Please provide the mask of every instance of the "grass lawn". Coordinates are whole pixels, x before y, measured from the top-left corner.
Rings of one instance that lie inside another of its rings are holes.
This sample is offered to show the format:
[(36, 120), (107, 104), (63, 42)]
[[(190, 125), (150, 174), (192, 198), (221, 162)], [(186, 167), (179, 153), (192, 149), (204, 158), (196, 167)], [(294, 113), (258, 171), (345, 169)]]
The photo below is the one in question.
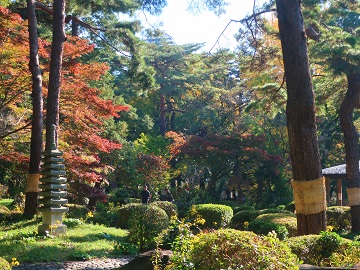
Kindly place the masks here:
[(0, 202), (0, 206), (4, 206), (9, 208), (10, 210), (12, 207), (12, 205), (13, 199), (1, 199)]
[(37, 235), (37, 229), (42, 220), (38, 217), (31, 220), (20, 221), (13, 223), (0, 225), (0, 256), (10, 262), (12, 258), (16, 258), (20, 263), (29, 262), (58, 262), (70, 260), (85, 260), (95, 258), (117, 257), (120, 252), (115, 248), (118, 242), (125, 242), (128, 232), (121, 229), (106, 227), (102, 225), (95, 225), (83, 223), (68, 229), (66, 234), (55, 236), (41, 236)]

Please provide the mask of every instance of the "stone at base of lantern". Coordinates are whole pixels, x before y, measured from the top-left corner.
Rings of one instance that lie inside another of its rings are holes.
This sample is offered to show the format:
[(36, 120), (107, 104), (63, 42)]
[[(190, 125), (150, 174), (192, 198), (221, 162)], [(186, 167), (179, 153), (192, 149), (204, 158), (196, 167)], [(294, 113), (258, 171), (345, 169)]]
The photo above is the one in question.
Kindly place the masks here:
[(43, 211), (42, 218), (42, 225), (39, 225), (38, 229), (38, 233), (42, 235), (48, 235), (46, 234), (55, 235), (62, 234), (66, 232), (66, 225), (62, 224), (63, 212), (53, 212)]
[(49, 224), (42, 224), (38, 226), (38, 234), (41, 235), (54, 235), (65, 234), (67, 229), (67, 226), (63, 224), (47, 225)]

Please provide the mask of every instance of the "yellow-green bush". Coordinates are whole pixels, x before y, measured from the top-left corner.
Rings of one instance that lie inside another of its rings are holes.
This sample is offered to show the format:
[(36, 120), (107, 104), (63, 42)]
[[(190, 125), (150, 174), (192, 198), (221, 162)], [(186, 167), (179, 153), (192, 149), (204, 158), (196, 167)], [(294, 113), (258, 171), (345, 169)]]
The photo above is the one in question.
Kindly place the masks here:
[[(219, 269), (245, 269), (249, 270), (256, 269), (298, 269), (299, 261), (296, 256), (292, 254), (288, 246), (275, 237), (269, 236), (260, 236), (248, 231), (240, 231), (232, 229), (221, 229), (210, 233), (202, 233), (194, 237), (191, 242), (192, 248), (189, 254), (189, 260), (194, 265), (194, 269), (198, 270)], [(175, 267), (172, 269), (179, 269)]]
[(84, 205), (72, 204), (67, 204), (63, 206), (65, 206), (69, 208), (69, 210), (66, 214), (66, 216), (67, 218), (82, 219), (86, 218), (87, 214), (91, 211)]
[(307, 264), (315, 265), (321, 267), (352, 267), (360, 261), (360, 245), (357, 241), (353, 241), (342, 238), (334, 232), (322, 232), (318, 235), (307, 235), (294, 237), (290, 238), (285, 241), (291, 249), (293, 253), (297, 255), (300, 260)]
[(327, 225), (332, 227), (332, 231), (337, 232), (347, 231), (351, 230), (351, 218), (350, 207), (346, 206), (330, 206), (332, 207), (328, 207), (326, 212), (327, 218)]
[(4, 259), (0, 257), (0, 269), (3, 270), (11, 270), (11, 267), (9, 263)]
[(138, 246), (141, 251), (152, 249), (156, 247), (156, 239), (165, 229), (169, 228), (169, 224), (170, 220), (168, 216), (164, 210), (152, 204), (138, 204), (133, 210), (130, 214), (128, 219), (129, 229), (129, 240), (133, 243)]
[(151, 204), (156, 206), (164, 210), (167, 214), (170, 219), (173, 216), (178, 216), (178, 212), (177, 207), (174, 203), (167, 201), (155, 201), (151, 203)]
[(233, 209), (229, 206), (217, 204), (200, 204), (198, 205), (194, 205), (190, 210), (189, 214), (191, 218), (195, 220), (198, 216), (202, 217), (206, 222), (200, 227), (207, 228), (215, 228), (215, 229), (227, 227), (230, 223), (231, 219), (233, 216)]
[[(255, 220), (260, 220), (264, 222), (271, 223), (283, 226), (287, 229), (288, 235), (289, 237), (296, 236), (297, 232), (297, 220), (295, 215), (294, 214), (288, 215), (290, 214), (273, 213), (269, 213), (267, 214), (262, 214), (258, 216)], [(268, 230), (270, 231), (263, 231), (262, 234), (266, 234), (272, 230)], [(257, 233), (259, 232), (254, 231)], [(282, 239), (284, 238), (279, 237)]]
[(8, 220), (9, 216), (10, 216), (11, 212), (6, 206), (0, 206), (0, 222), (2, 222)]
[(120, 208), (117, 212), (118, 217), (117, 219), (116, 226), (123, 229), (129, 229), (129, 225), (128, 221), (131, 214), (139, 205), (142, 205), (139, 203), (130, 203), (120, 207)]
[(230, 227), (235, 229), (239, 229), (241, 230), (246, 229), (250, 222), (252, 222), (256, 217), (260, 215), (260, 211), (258, 210), (244, 210), (237, 212), (232, 218), (230, 223)]

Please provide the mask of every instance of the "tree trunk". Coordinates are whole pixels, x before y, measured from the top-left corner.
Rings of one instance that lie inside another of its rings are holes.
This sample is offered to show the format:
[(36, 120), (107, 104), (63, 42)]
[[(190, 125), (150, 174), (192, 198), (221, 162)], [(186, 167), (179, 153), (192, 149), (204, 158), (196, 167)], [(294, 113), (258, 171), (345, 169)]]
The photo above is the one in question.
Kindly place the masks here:
[[(286, 111), (287, 124), (293, 175), (295, 181), (311, 181), (322, 177), (320, 158), (317, 139), (314, 100), (314, 96), (310, 73), (305, 33), (303, 25), (303, 19), (300, 6), (301, 0), (276, 0), (280, 36), (282, 47), (284, 65), (286, 77), (287, 97), (288, 95)], [(311, 214), (297, 214), (298, 230), (298, 235), (315, 234), (326, 230), (326, 221), (325, 210), (319, 213)]]
[[(65, 0), (54, 0), (53, 5), (53, 37), (51, 51), (50, 69), (49, 82), (47, 104), (46, 129), (46, 148), (51, 145), (51, 138), (47, 135), (51, 133), (51, 126), (54, 125), (59, 129), (59, 100), (60, 94), (61, 76), (62, 62), (63, 48), (63, 44), (66, 38), (64, 29), (65, 25)], [(58, 136), (56, 132), (55, 144), (58, 145)]]
[(72, 31), (71, 32), (72, 36), (78, 36), (78, 31), (79, 33), (78, 28), (79, 30), (79, 25), (74, 19), (70, 22), (72, 23), (71, 26)]
[(160, 95), (160, 124), (159, 122), (160, 130), (160, 134), (161, 136), (165, 136), (165, 104), (165, 95), (166, 94), (162, 93)]
[(28, 29), (29, 33), (30, 55), (29, 69), (32, 75), (32, 103), (33, 107), (32, 126), (30, 151), (29, 174), (26, 191), (25, 210), (24, 215), (29, 218), (33, 217), (37, 211), (37, 201), (38, 193), (36, 181), (34, 183), (29, 183), (30, 179), (38, 179), (37, 177), (40, 173), (40, 167), (42, 147), (43, 116), (42, 82), (42, 73), (39, 66), (38, 47), (37, 22), (35, 12), (34, 0), (27, 0)]
[[(346, 154), (346, 172), (347, 178), (349, 182), (349, 188), (360, 188), (359, 158), (359, 135), (355, 126), (353, 122), (353, 116), (354, 110), (358, 107), (360, 100), (360, 72), (356, 72), (351, 74), (347, 74), (348, 87), (347, 92), (342, 103), (339, 111), (340, 123), (344, 135), (344, 139)], [(352, 232), (360, 232), (360, 205), (350, 205), (351, 209), (351, 214)]]

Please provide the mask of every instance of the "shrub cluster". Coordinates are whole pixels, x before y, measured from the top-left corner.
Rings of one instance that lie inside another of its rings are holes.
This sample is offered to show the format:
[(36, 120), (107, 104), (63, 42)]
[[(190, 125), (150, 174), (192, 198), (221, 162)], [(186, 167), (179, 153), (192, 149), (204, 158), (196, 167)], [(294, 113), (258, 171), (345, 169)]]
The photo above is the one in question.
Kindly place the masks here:
[(85, 205), (73, 204), (65, 204), (64, 206), (69, 208), (69, 210), (66, 214), (66, 218), (81, 219), (87, 216), (87, 215), (90, 211)]
[(189, 215), (191, 219), (195, 219), (198, 217), (196, 216), (201, 216), (205, 221), (205, 223), (201, 226), (204, 228), (215, 228), (213, 229), (223, 228), (227, 227), (230, 223), (231, 219), (233, 216), (233, 211), (231, 207), (229, 206), (217, 204), (198, 204), (193, 207), (190, 211)]
[(130, 203), (123, 206), (118, 209), (117, 214), (118, 218), (117, 219), (116, 226), (123, 229), (129, 229), (129, 223), (128, 223), (131, 213), (135, 211), (140, 204), (138, 203)]
[(360, 261), (360, 244), (356, 241), (352, 241), (342, 238), (334, 232), (322, 232), (318, 235), (307, 235), (294, 237), (290, 238), (285, 241), (292, 251), (301, 260), (306, 264), (316, 265), (322, 267), (352, 267)]
[(10, 210), (5, 206), (0, 206), (0, 223), (6, 221), (14, 221), (19, 220), (22, 218), (23, 212), (18, 208), (12, 209), (14, 210)]
[(174, 203), (167, 201), (155, 201), (151, 203), (151, 204), (160, 208), (164, 210), (168, 216), (170, 218), (174, 216), (177, 217), (178, 213), (177, 207)]
[(4, 258), (0, 257), (0, 269), (3, 270), (11, 270), (11, 266), (10, 265)]
[(274, 230), (282, 240), (289, 236), (296, 236), (297, 232), (297, 222), (296, 218), (294, 214), (289, 215), (280, 213), (270, 213), (264, 214), (259, 215), (256, 219), (249, 224), (249, 230), (253, 231), (258, 234), (263, 234), (265, 235)]
[(169, 218), (164, 210), (154, 205), (150, 204), (137, 204), (129, 216), (128, 222), (129, 226), (129, 240), (133, 243), (137, 245), (141, 251), (150, 249), (155, 248), (158, 235), (160, 234), (169, 227)]
[(326, 212), (327, 218), (327, 225), (331, 227), (333, 232), (340, 232), (349, 231), (351, 228), (351, 218), (350, 207), (346, 206), (330, 206), (332, 207), (328, 207)]
[[(276, 237), (268, 236), (259, 236), (252, 232), (246, 231), (240, 231), (232, 229), (222, 229), (209, 233), (201, 233), (191, 239), (191, 247), (186, 257), (181, 261), (175, 261), (173, 265), (168, 266), (166, 269), (195, 269), (199, 270), (218, 269), (298, 269), (299, 261), (297, 257), (291, 253), (290, 249)], [(182, 267), (182, 262), (187, 262), (187, 268)], [(173, 252), (176, 256), (177, 249)], [(190, 268), (189, 265), (193, 266)]]

